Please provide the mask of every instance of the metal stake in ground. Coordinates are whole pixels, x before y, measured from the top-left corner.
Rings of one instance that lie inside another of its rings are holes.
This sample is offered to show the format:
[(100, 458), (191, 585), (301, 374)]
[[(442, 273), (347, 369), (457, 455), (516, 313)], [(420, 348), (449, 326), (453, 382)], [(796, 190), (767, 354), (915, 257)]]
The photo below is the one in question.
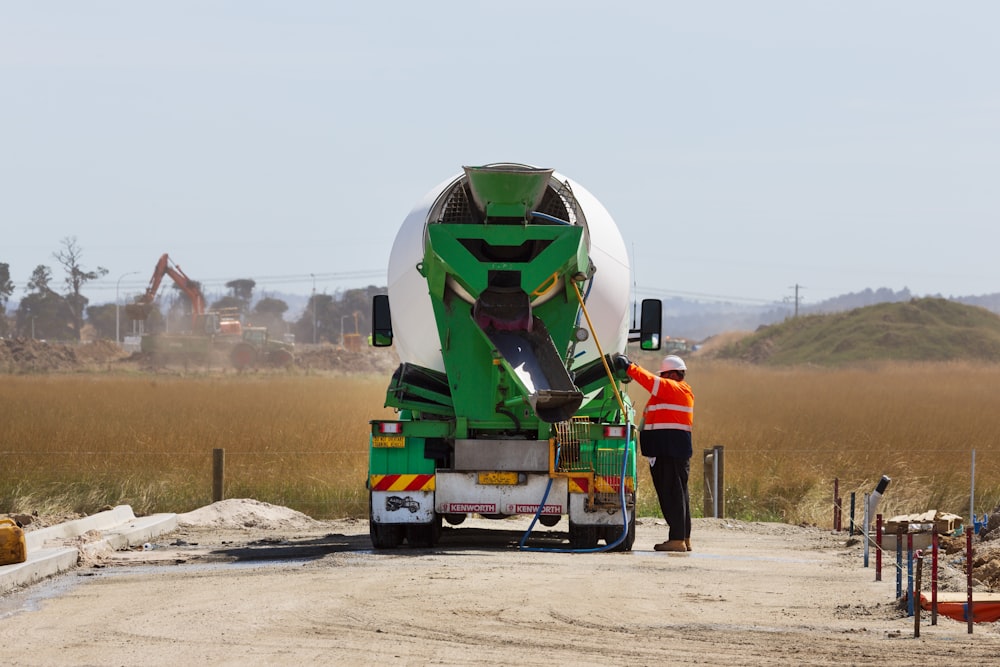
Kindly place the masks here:
[(972, 590), (973, 582), (973, 552), (972, 541), (973, 531), (966, 527), (967, 545), (966, 563), (967, 575), (967, 601), (966, 612), (968, 627), (968, 634), (973, 634), (973, 594)]
[(902, 544), (904, 532), (904, 526), (901, 522), (897, 528), (896, 541), (896, 599), (899, 600), (902, 596)]
[(913, 616), (915, 607), (914, 596), (914, 561), (913, 540), (912, 533), (907, 533), (907, 585), (908, 607), (908, 615)]
[(882, 514), (876, 514), (876, 564), (875, 581), (881, 581), (882, 577), (882, 548), (883, 522)]
[(932, 569), (931, 592), (931, 625), (937, 625), (937, 595), (938, 573), (938, 556), (939, 540), (936, 527), (932, 534)]
[(914, 609), (914, 638), (919, 638), (920, 634), (920, 618), (921, 612), (920, 595), (922, 576), (923, 555), (922, 550), (918, 550), (915, 555), (916, 559), (916, 568), (915, 595), (917, 599)]

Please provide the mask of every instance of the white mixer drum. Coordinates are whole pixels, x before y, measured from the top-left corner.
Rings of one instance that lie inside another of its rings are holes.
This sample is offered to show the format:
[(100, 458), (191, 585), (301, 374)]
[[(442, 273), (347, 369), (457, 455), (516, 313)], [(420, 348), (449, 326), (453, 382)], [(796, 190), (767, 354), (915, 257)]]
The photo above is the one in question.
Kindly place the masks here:
[[(426, 282), (416, 267), (423, 259), (425, 250), (426, 226), (434, 221), (428, 219), (438, 200), (457, 181), (465, 178), (463, 173), (443, 182), (429, 192), (405, 218), (392, 247), (388, 270), (388, 293), (391, 307), (394, 342), (401, 361), (444, 372), (438, 329)], [(586, 341), (577, 345), (575, 367), (597, 359), (599, 355), (595, 336), (605, 354), (624, 351), (628, 340), (630, 293), (630, 267), (624, 242), (610, 214), (592, 194), (580, 185), (556, 172), (550, 180), (550, 187), (568, 186), (575, 197), (584, 219), (576, 224), (585, 224), (588, 230), (590, 258), (596, 270), (586, 303), (588, 313), (594, 329)], [(590, 330), (585, 317), (581, 316), (579, 325)]]

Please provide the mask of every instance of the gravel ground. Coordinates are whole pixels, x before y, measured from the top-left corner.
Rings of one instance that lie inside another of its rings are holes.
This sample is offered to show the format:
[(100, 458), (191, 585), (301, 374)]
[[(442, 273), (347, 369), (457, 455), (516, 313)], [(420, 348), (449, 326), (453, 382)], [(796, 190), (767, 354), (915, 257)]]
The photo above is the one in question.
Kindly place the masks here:
[[(978, 625), (970, 637), (965, 624), (941, 616), (933, 627), (925, 616), (920, 638), (913, 639), (914, 622), (896, 605), (894, 573), (886, 563), (882, 582), (874, 582), (874, 568), (864, 569), (859, 541), (815, 528), (696, 518), (692, 553), (656, 553), (651, 546), (665, 538), (665, 525), (652, 519), (639, 520), (634, 550), (629, 553), (559, 553), (518, 549), (527, 519), (473, 520), (447, 528), (436, 548), (372, 551), (364, 520), (317, 521), (293, 511), (250, 501), (226, 501), (181, 517), (182, 527), (146, 548), (110, 554), (73, 571), (0, 600), (0, 625), (10, 648), (5, 661), (12, 665), (182, 664), (261, 665), (341, 664), (528, 665), (648, 665), (991, 664), (1000, 652), (1000, 631), (992, 624)], [(528, 545), (543, 549), (567, 546), (560, 526), (535, 529)]]

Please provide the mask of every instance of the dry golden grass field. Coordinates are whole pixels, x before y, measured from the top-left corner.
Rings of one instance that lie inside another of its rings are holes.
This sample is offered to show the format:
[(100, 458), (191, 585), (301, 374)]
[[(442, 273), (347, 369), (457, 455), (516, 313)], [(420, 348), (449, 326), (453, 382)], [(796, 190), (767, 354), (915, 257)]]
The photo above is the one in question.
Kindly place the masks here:
[[(93, 512), (107, 505), (130, 504), (137, 513), (184, 512), (212, 501), (212, 449), (226, 450), (226, 497), (248, 497), (301, 510), (317, 518), (367, 516), (366, 476), (368, 420), (393, 414), (382, 407), (388, 376), (277, 375), (167, 377), (102, 373), (66, 375), (8, 375), (0, 383), (0, 449), (4, 473), (0, 481), (0, 512)], [(884, 364), (846, 370), (804, 367), (778, 369), (692, 359), (688, 379), (696, 393), (695, 457), (692, 461), (691, 495), (698, 515), (702, 497), (702, 450), (721, 444), (725, 449), (726, 516), (832, 526), (833, 480), (839, 478), (846, 528), (849, 494), (856, 492), (859, 522), (862, 497), (884, 473), (893, 479), (880, 508), (885, 515), (937, 509), (968, 516), (971, 452), (976, 451), (976, 513), (992, 511), (1000, 499), (1000, 409), (1000, 367), (965, 364)], [(657, 515), (655, 496), (643, 465), (640, 480), (640, 515)], [(641, 387), (628, 387), (639, 408), (646, 398)]]

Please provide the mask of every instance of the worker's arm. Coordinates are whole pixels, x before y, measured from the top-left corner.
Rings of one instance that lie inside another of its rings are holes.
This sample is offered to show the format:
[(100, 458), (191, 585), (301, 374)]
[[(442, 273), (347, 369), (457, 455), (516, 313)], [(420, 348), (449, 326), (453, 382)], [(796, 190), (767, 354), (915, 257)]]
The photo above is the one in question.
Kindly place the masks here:
[(653, 395), (666, 400), (685, 394), (676, 381), (656, 375), (633, 363), (630, 363), (626, 370), (627, 374), (649, 392)]

